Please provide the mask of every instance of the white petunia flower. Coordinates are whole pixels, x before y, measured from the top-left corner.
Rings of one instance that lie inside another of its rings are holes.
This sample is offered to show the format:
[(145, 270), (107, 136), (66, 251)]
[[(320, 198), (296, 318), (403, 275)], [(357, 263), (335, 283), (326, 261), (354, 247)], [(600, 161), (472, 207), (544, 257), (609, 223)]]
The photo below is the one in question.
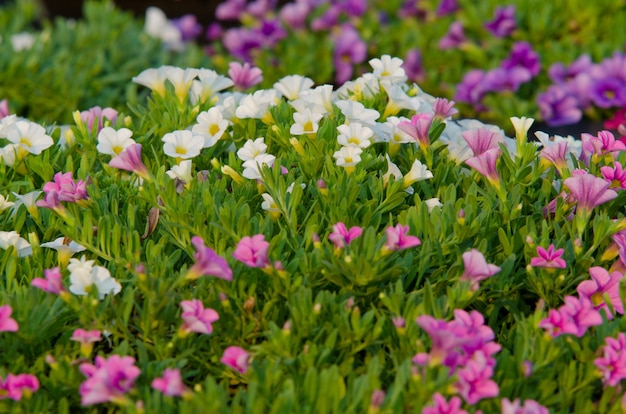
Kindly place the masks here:
[(343, 146), (352, 146), (362, 148), (366, 148), (370, 146), (373, 133), (372, 129), (359, 123), (352, 123), (349, 125), (341, 125), (337, 127), (339, 134), (337, 138), (338, 142)]
[(67, 263), (73, 254), (86, 250), (85, 247), (65, 237), (60, 237), (50, 242), (43, 243), (39, 246), (53, 249), (57, 251), (60, 263)]
[(366, 126), (371, 126), (375, 125), (376, 121), (380, 116), (379, 112), (373, 109), (366, 109), (363, 104), (359, 102), (350, 100), (340, 100), (335, 102), (345, 117), (346, 119), (345, 123), (348, 124), (355, 122), (360, 123)]
[(396, 164), (392, 162), (388, 154), (385, 155), (386, 158), (388, 167), (387, 171), (388, 172), (383, 175), (383, 182), (386, 186), (388, 184), (389, 180), (393, 175), (394, 179), (394, 180), (398, 180), (402, 178), (403, 176), (399, 168)]
[(7, 166), (12, 167), (15, 163), (19, 146), (20, 145), (14, 144), (8, 144), (1, 148), (0, 149), (0, 160)]
[(16, 121), (21, 120), (15, 115), (4, 116), (0, 121), (0, 138), (6, 138), (9, 130), (9, 126), (13, 125)]
[(319, 128), (318, 122), (322, 119), (323, 115), (324, 114), (312, 112), (310, 109), (306, 108), (301, 111), (295, 112), (293, 116), (295, 122), (290, 128), (290, 133), (293, 135), (316, 134)]
[(136, 143), (131, 137), (133, 135), (132, 131), (126, 128), (122, 128), (118, 130), (110, 127), (104, 127), (99, 133), (97, 138), (98, 144), (96, 148), (99, 153), (107, 155), (116, 156), (118, 155), (128, 147)]
[(10, 201), (2, 195), (0, 195), (0, 212), (1, 212), (13, 206), (14, 206), (15, 203)]
[(136, 76), (132, 78), (132, 82), (139, 84), (146, 87), (150, 89), (155, 93), (161, 96), (165, 96), (165, 91), (166, 69), (169, 66), (162, 66), (158, 68), (150, 68), (143, 71)]
[(25, 239), (21, 238), (19, 234), (15, 231), (5, 232), (7, 231), (0, 231), (0, 248), (6, 250), (10, 247), (14, 247), (18, 256), (23, 257), (28, 256), (32, 254), (32, 248), (30, 244)]
[(261, 154), (265, 154), (267, 150), (267, 146), (264, 142), (264, 137), (260, 137), (254, 140), (247, 140), (243, 147), (237, 151), (237, 156), (243, 161), (253, 160)]
[(150, 36), (162, 40), (166, 47), (172, 50), (181, 50), (183, 47), (182, 35), (180, 31), (172, 22), (168, 20), (164, 12), (160, 9), (156, 7), (148, 7), (146, 13), (144, 31)]
[(319, 86), (314, 89), (305, 90), (300, 93), (298, 99), (291, 102), (291, 104), (297, 111), (301, 112), (306, 108), (310, 109), (312, 113), (328, 114), (333, 112), (333, 86), (328, 84)]
[(53, 145), (53, 139), (48, 135), (43, 127), (36, 123), (28, 121), (18, 121), (9, 126), (7, 133), (7, 139), (12, 143), (18, 145), (18, 153), (23, 150), (31, 154), (38, 155), (44, 150)]
[(239, 104), (244, 97), (248, 95), (240, 92), (224, 92), (218, 96), (218, 103), (215, 107), (219, 108), (221, 112), (223, 117), (231, 123), (235, 117), (236, 119), (236, 110)]
[(362, 152), (362, 148), (355, 146), (349, 146), (351, 147), (344, 146), (340, 150), (335, 152), (333, 156), (336, 160), (337, 166), (346, 167), (353, 167), (361, 161), (360, 155)]
[(198, 69), (188, 68), (184, 69), (173, 66), (165, 66), (164, 69), (166, 79), (174, 86), (175, 94), (181, 103), (189, 93), (193, 81), (196, 77)]
[(253, 94), (245, 96), (241, 101), (235, 112), (236, 117), (242, 119), (251, 118), (256, 119), (260, 119), (264, 122), (268, 123), (271, 122), (271, 115), (269, 112), (269, 108), (278, 104), (277, 95), (277, 91), (273, 89), (268, 90), (258, 90)]
[(35, 41), (35, 37), (33, 34), (26, 32), (23, 32), (12, 35), (10, 40), (14, 51), (18, 52), (31, 49)]
[(397, 57), (392, 57), (389, 55), (383, 55), (380, 59), (376, 58), (369, 61), (369, 63), (373, 69), (373, 75), (380, 80), (388, 80), (394, 83), (405, 83), (407, 79), (405, 71), (402, 67), (403, 60)]
[(310, 90), (314, 84), (314, 81), (310, 78), (299, 75), (290, 75), (282, 78), (272, 86), (279, 92), (290, 101), (298, 99), (299, 95), (304, 91)]
[(242, 174), (245, 178), (258, 180), (262, 179), (261, 170), (263, 166), (272, 167), (276, 157), (273, 155), (264, 153), (259, 155), (255, 158), (251, 160), (245, 161), (243, 164), (244, 169)]
[(278, 217), (281, 213), (281, 212), (277, 204), (273, 198), (269, 193), (262, 193), (261, 195), (264, 201), (262, 202), (261, 207), (264, 211), (266, 211), (271, 214), (270, 215), (274, 217)]
[(203, 103), (208, 101), (214, 97), (220, 91), (230, 87), (234, 84), (232, 80), (226, 76), (220, 75), (215, 70), (205, 69), (197, 69), (197, 76), (198, 80), (194, 80), (191, 87), (191, 100), (192, 104)]
[(410, 171), (404, 176), (403, 187), (407, 188), (415, 182), (428, 179), (433, 178), (432, 171), (428, 170), (427, 166), (422, 164), (419, 160), (415, 160), (412, 166)]
[(99, 299), (103, 299), (107, 294), (111, 294), (115, 295), (121, 291), (121, 285), (110, 274), (109, 270), (104, 267), (93, 265), (94, 260), (87, 260), (83, 255), (80, 260), (72, 258), (67, 268), (70, 272), (70, 284), (69, 291), (77, 295), (87, 295), (90, 289), (95, 285), (98, 290)]
[(392, 116), (387, 118), (385, 124), (391, 129), (390, 140), (388, 141), (398, 144), (410, 143), (415, 142), (413, 138), (405, 132), (398, 128), (398, 124), (401, 122), (410, 122), (410, 120), (404, 117), (396, 117)]
[(203, 148), (208, 148), (214, 146), (217, 142), (224, 134), (229, 125), (229, 121), (224, 118), (219, 108), (213, 107), (207, 111), (201, 112), (196, 119), (197, 123), (192, 128), (192, 133), (202, 136), (204, 140)]
[(432, 198), (424, 201), (426, 203), (429, 213), (431, 213), (435, 207), (443, 207), (443, 205), (440, 201), (439, 198)]
[(33, 216), (38, 216), (38, 210), (36, 204), (37, 199), (42, 192), (36, 190), (22, 195), (12, 192), (12, 193), (17, 199), (13, 208), (13, 214), (16, 214), (19, 209), (22, 205), (26, 207), (27, 211)]
[(388, 81), (382, 81), (381, 83), (388, 97), (388, 102), (386, 107), (384, 116), (396, 115), (400, 110), (405, 109), (412, 111), (417, 112), (421, 105), (420, 99), (407, 95), (401, 86), (397, 84), (393, 84)]
[(186, 159), (192, 158), (199, 155), (204, 145), (204, 138), (200, 135), (195, 134), (187, 130), (180, 130), (165, 134), (162, 140), (164, 143), (164, 153), (169, 156), (177, 158)]
[(191, 160), (183, 160), (177, 165), (173, 166), (170, 170), (166, 171), (166, 173), (170, 178), (174, 179), (178, 178), (187, 184), (191, 182), (193, 179), (191, 172), (192, 163)]

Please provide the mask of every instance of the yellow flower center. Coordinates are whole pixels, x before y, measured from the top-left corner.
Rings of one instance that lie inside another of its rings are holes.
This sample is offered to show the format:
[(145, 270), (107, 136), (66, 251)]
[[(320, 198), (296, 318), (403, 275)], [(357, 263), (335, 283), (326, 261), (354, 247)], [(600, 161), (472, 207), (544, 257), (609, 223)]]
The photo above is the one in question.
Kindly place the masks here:
[(303, 126), (303, 130), (305, 131), (312, 132), (313, 130), (313, 125), (311, 121), (307, 121)]
[(182, 155), (186, 155), (187, 153), (187, 152), (186, 148), (182, 147), (183, 146), (179, 146), (175, 148), (176, 153)]
[(27, 137), (21, 137), (20, 142), (21, 145), (25, 146), (30, 148), (32, 144), (31, 143), (29, 138)]
[(209, 133), (210, 135), (214, 135), (218, 133), (219, 131), (220, 130), (218, 125), (216, 124), (211, 124), (209, 128)]

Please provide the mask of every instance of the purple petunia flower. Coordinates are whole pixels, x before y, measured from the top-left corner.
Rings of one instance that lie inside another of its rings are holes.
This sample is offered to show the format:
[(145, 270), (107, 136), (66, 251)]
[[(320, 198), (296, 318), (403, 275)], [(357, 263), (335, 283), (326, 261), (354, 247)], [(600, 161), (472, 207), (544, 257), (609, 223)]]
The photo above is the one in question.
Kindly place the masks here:
[(521, 67), (526, 69), (530, 72), (532, 76), (536, 76), (539, 72), (541, 67), (539, 57), (530, 44), (526, 42), (518, 42), (513, 45), (510, 56), (501, 63), (501, 67), (505, 69), (511, 69), (517, 67)]
[(496, 37), (500, 38), (509, 36), (516, 28), (516, 22), (514, 17), (515, 13), (515, 8), (514, 4), (509, 6), (497, 6), (494, 12), (494, 18), (485, 24), (485, 28), (491, 32)]
[(354, 64), (362, 63), (367, 58), (367, 47), (354, 27), (348, 24), (342, 26), (338, 34), (334, 36), (334, 43), (333, 60), (336, 70), (335, 80), (338, 84), (342, 84), (352, 77), (353, 69)]
[(453, 99), (458, 102), (463, 102), (471, 104), (478, 110), (485, 109), (481, 102), (484, 96), (487, 91), (484, 88), (484, 79), (486, 74), (483, 70), (474, 69), (476, 70), (471, 70), (464, 75), (462, 82), (457, 85), (456, 92)]
[(458, 48), (462, 44), (467, 41), (464, 31), (462, 23), (458, 21), (451, 23), (451, 24), (447, 33), (440, 40), (438, 44), (440, 49), (444, 50), (447, 49)]
[(451, 14), (455, 12), (459, 9), (458, 0), (441, 0), (436, 10), (436, 13), (437, 17), (442, 17), (446, 15)]
[(557, 85), (551, 85), (547, 91), (539, 95), (537, 99), (537, 103), (540, 109), (541, 115), (548, 125), (553, 126), (559, 126), (577, 123), (582, 119), (582, 112), (578, 105), (577, 99), (564, 88)]
[(608, 78), (596, 79), (592, 81), (590, 90), (589, 91), (589, 97), (592, 102), (599, 107), (604, 108), (617, 107), (621, 107), (626, 104), (626, 84), (622, 80), (612, 77)]
[(575, 61), (567, 67), (562, 63), (555, 63), (549, 68), (548, 73), (551, 80), (555, 83), (564, 83), (575, 78), (577, 76), (582, 73), (588, 72), (592, 66), (591, 57), (587, 54), (582, 55)]

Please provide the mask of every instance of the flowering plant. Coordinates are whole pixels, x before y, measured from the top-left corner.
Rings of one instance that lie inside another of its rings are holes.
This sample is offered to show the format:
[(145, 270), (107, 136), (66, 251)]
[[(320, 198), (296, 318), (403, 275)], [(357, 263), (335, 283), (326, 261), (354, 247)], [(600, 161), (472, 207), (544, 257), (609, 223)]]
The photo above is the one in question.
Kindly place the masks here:
[(251, 68), (234, 67), (230, 77), (208, 70), (162, 66), (137, 73), (133, 81), (149, 90), (149, 96), (101, 125), (74, 112), (68, 140), (60, 141), (62, 127), (49, 127), (37, 146), (9, 138), (36, 129), (34, 122), (7, 116), (1, 119), (0, 204), (0, 348), (0, 407), (30, 412), (73, 411), (104, 403), (131, 412), (227, 411), (394, 412), (491, 412), (534, 411), (617, 412), (625, 404), (621, 389), (624, 372), (623, 272), (626, 268), (623, 167), (626, 146), (607, 131), (573, 140), (538, 136), (540, 143), (528, 141), (529, 118), (512, 118), (515, 138), (506, 137), (501, 129), (475, 121), (453, 121), (454, 102), (428, 95), (408, 79), (400, 59), (385, 55), (370, 61), (372, 71), (334, 90), (297, 74), (282, 78), (271, 88), (245, 92)]

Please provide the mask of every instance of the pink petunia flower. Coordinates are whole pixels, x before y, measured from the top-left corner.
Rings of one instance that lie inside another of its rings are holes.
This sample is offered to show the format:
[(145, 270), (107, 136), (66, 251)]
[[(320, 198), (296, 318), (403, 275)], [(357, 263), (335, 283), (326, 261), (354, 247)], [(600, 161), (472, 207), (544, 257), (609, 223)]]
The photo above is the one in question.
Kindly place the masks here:
[(15, 375), (9, 373), (4, 381), (0, 376), (0, 400), (7, 397), (13, 400), (19, 401), (25, 393), (28, 395), (33, 392), (37, 391), (40, 385), (38, 380), (33, 374), (21, 374)]
[(626, 189), (626, 172), (623, 168), (622, 164), (616, 161), (615, 161), (613, 167), (607, 166), (601, 166), (600, 170), (605, 181), (609, 183), (609, 188), (612, 188), (616, 190), (621, 190)]
[(535, 401), (530, 399), (524, 401), (523, 406), (518, 398), (512, 402), (506, 398), (503, 398), (501, 401), (502, 414), (549, 414), (549, 410)]
[(234, 83), (234, 87), (239, 90), (244, 90), (258, 84), (263, 80), (262, 72), (261, 68), (253, 67), (247, 62), (242, 65), (238, 62), (230, 62), (229, 67), (228, 74)]
[(439, 393), (435, 393), (433, 396), (433, 400), (434, 404), (431, 406), (424, 407), (421, 414), (468, 414), (467, 411), (461, 408), (462, 400), (457, 396), (452, 397), (448, 403), (444, 396)]
[(541, 246), (537, 246), (537, 251), (538, 257), (532, 257), (530, 264), (532, 267), (536, 267), (552, 269), (563, 269), (567, 267), (565, 260), (561, 258), (564, 252), (564, 249), (559, 249), (555, 250), (555, 246), (551, 243), (547, 250)]
[(399, 129), (407, 134), (415, 140), (423, 150), (430, 145), (429, 130), (433, 121), (433, 114), (420, 113), (413, 116), (412, 117), (410, 122), (406, 121), (401, 122), (397, 125)]
[(249, 361), (250, 354), (242, 348), (237, 346), (228, 346), (225, 350), (221, 359), (221, 362), (226, 365), (243, 374), (247, 372)]
[(241, 239), (233, 253), (233, 257), (250, 267), (257, 268), (262, 268), (267, 266), (269, 262), (268, 259), (268, 253), (269, 243), (265, 240), (265, 236), (262, 234), (258, 234), (251, 237), (247, 236)]
[(186, 275), (186, 279), (194, 280), (201, 276), (208, 275), (217, 277), (228, 281), (232, 281), (232, 270), (225, 259), (220, 256), (210, 248), (204, 245), (204, 240), (198, 236), (194, 236), (191, 241), (197, 251), (194, 256), (195, 262)]
[(567, 168), (567, 156), (569, 152), (568, 147), (568, 141), (560, 141), (553, 145), (543, 148), (540, 154), (541, 158), (551, 163), (556, 167), (560, 174)]
[(447, 118), (452, 116), (458, 113), (458, 111), (455, 107), (454, 109), (455, 101), (451, 101), (445, 98), (436, 98), (433, 104), (434, 115), (433, 119), (437, 119), (443, 121)]
[(608, 319), (612, 319), (613, 315), (610, 311), (608, 306), (605, 301), (604, 297), (607, 296), (615, 312), (620, 314), (624, 314), (624, 309), (620, 294), (619, 284), (624, 275), (618, 271), (610, 273), (602, 267), (591, 267), (589, 270), (592, 280), (587, 280), (583, 281), (578, 285), (577, 290), (581, 298), (584, 297), (590, 300), (596, 310), (604, 309)]
[(504, 137), (501, 133), (484, 128), (478, 128), (476, 129), (472, 129), (462, 132), (462, 136), (465, 141), (472, 151), (473, 155), (476, 157), (484, 153), (488, 150), (495, 148), (499, 148), (499, 143), (504, 143)]
[(0, 119), (1, 119), (10, 115), (11, 113), (9, 109), (8, 103), (8, 99), (4, 99), (0, 101)]
[(606, 337), (605, 344), (601, 349), (602, 353), (602, 357), (595, 359), (594, 363), (602, 375), (603, 384), (610, 386), (617, 386), (622, 380), (626, 378), (626, 335), (620, 332), (617, 338)]
[(589, 214), (594, 207), (609, 201), (617, 197), (617, 193), (609, 188), (609, 184), (603, 179), (586, 172), (575, 174), (571, 177), (563, 181), (564, 185), (569, 189), (572, 196), (577, 203), (577, 211), (581, 211), (585, 214)]
[(459, 393), (468, 404), (474, 404), (482, 399), (496, 397), (499, 393), (499, 387), (491, 378), (493, 374), (493, 367), (487, 363), (487, 359), (479, 353), (476, 357), (469, 361), (466, 366), (461, 369), (457, 372), (458, 379), (455, 385)]
[(40, 289), (48, 293), (54, 294), (58, 295), (65, 290), (62, 284), (62, 276), (59, 267), (56, 267), (52, 269), (45, 269), (44, 274), (45, 278), (34, 278), (31, 283), (32, 286)]
[(15, 320), (11, 318), (12, 309), (10, 305), (4, 305), (0, 307), (0, 332), (16, 332), (19, 328), (18, 324)]
[(477, 156), (472, 157), (465, 161), (466, 164), (485, 177), (490, 183), (496, 187), (499, 187), (500, 183), (500, 177), (496, 168), (497, 162), (501, 153), (500, 147), (489, 149)]
[(601, 325), (603, 321), (600, 314), (589, 299), (584, 297), (578, 298), (571, 296), (564, 297), (565, 304), (558, 309), (551, 309), (548, 314), (548, 317), (539, 322), (539, 327), (547, 330), (553, 338), (565, 334), (571, 334), (581, 338), (590, 326), (594, 326)]
[(502, 269), (494, 264), (487, 264), (487, 263), (482, 253), (476, 249), (473, 249), (468, 252), (464, 252), (462, 256), (465, 268), (464, 273), (460, 276), (460, 281), (470, 281), (471, 285), (470, 286), (471, 290), (477, 290), (479, 287), (478, 282), (479, 282), (498, 273)]
[(47, 182), (43, 187), (43, 192), (48, 193), (52, 191), (56, 192), (59, 201), (72, 202), (76, 202), (80, 200), (87, 199), (88, 197), (85, 181), (81, 180), (76, 181), (72, 178), (73, 172), (64, 173), (58, 172), (54, 176), (52, 182)]
[(142, 148), (141, 144), (131, 144), (118, 155), (112, 158), (109, 164), (109, 166), (120, 169), (136, 173), (136, 174), (145, 179), (149, 179), (149, 173), (147, 168), (141, 158)]
[(395, 227), (387, 227), (385, 231), (387, 239), (385, 246), (388, 250), (400, 250), (407, 249), (412, 247), (419, 246), (422, 242), (415, 236), (411, 236), (407, 234), (409, 230), (409, 226), (405, 226), (398, 223)]
[(72, 337), (69, 339), (80, 343), (81, 349), (81, 353), (85, 356), (89, 356), (93, 348), (94, 343), (102, 340), (101, 331), (97, 330), (93, 330), (87, 331), (80, 328), (74, 330)]
[(156, 378), (151, 382), (151, 387), (159, 391), (168, 396), (182, 396), (191, 392), (183, 383), (179, 369), (166, 368), (163, 373), (162, 377)]
[(131, 357), (122, 357), (118, 355), (112, 355), (107, 359), (101, 356), (96, 356), (95, 361), (95, 365), (88, 363), (84, 363), (80, 365), (80, 371), (88, 378), (79, 386), (79, 392), (82, 398), (80, 403), (84, 406), (108, 402), (118, 402), (125, 399), (125, 394), (133, 388), (135, 379), (140, 375), (140, 369), (134, 365), (135, 359)]
[(219, 320), (219, 314), (214, 310), (210, 308), (205, 309), (203, 304), (199, 299), (194, 299), (190, 301), (182, 301), (181, 306), (183, 310), (182, 317), (184, 321), (183, 325), (181, 329), (187, 332), (194, 332), (207, 334), (211, 334), (213, 330), (212, 323)]
[(80, 117), (83, 122), (87, 123), (87, 127), (90, 132), (94, 132), (94, 125), (95, 127), (95, 132), (99, 133), (103, 127), (105, 117), (109, 122), (109, 124), (113, 124), (117, 121), (118, 112), (114, 109), (109, 107), (103, 108), (96, 106), (80, 113)]
[(356, 239), (358, 237), (362, 234), (362, 228), (357, 226), (353, 226), (348, 230), (344, 223), (340, 222), (332, 226), (334, 231), (327, 238), (338, 248), (342, 248), (350, 244), (352, 240)]

